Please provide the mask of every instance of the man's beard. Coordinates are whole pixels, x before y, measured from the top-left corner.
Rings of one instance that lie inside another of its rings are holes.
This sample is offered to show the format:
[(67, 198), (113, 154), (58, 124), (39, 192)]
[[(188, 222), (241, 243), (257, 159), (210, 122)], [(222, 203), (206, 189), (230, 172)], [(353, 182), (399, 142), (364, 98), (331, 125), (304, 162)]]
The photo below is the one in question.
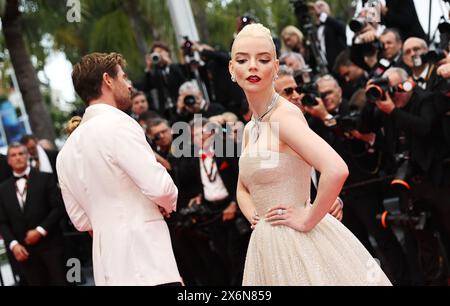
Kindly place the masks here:
[(114, 96), (117, 107), (119, 109), (123, 111), (125, 111), (129, 109), (131, 107), (132, 103), (131, 99), (130, 94), (120, 94), (120, 95), (115, 92), (114, 91)]

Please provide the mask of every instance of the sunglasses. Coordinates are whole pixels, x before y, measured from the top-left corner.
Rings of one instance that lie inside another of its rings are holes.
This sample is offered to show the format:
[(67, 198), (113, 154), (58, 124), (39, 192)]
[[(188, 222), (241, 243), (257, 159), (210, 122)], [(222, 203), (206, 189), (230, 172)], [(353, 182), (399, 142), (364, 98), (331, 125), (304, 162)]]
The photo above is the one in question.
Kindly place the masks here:
[(302, 92), (301, 87), (299, 86), (295, 87), (288, 87), (282, 90), (286, 93), (285, 94), (289, 96), (293, 94), (294, 93), (294, 89), (298, 94), (301, 94)]

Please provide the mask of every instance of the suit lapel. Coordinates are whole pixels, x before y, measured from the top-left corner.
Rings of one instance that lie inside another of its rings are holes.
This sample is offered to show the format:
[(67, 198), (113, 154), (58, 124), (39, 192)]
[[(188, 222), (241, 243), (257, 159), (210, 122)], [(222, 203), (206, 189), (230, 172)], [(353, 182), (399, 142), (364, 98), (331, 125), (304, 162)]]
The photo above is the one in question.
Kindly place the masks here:
[(23, 211), (21, 210), (16, 191), (15, 179), (14, 178), (10, 178), (7, 184), (8, 184), (8, 188), (6, 188), (5, 193), (6, 191), (6, 196), (7, 200), (5, 204), (10, 203), (11, 207), (20, 215), (22, 215)]
[(25, 201), (23, 210), (24, 214), (29, 210), (30, 203), (30, 199), (33, 197), (36, 186), (37, 178), (36, 179), (37, 173), (35, 170), (31, 170), (30, 173), (27, 184), (27, 190), (26, 201)]

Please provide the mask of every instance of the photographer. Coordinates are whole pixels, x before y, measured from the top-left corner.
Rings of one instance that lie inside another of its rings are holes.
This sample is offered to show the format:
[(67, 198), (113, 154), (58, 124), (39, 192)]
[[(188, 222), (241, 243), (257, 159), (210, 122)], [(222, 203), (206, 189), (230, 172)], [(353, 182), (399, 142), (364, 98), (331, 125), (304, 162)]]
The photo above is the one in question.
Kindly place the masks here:
[(221, 105), (216, 103), (212, 103), (208, 104), (204, 98), (202, 93), (196, 81), (192, 80), (184, 83), (182, 85), (179, 89), (179, 94), (177, 100), (175, 121), (181, 121), (188, 122), (193, 119), (195, 114), (199, 114), (206, 118), (217, 115), (221, 114), (225, 112), (225, 108)]
[(312, 82), (311, 75), (311, 70), (308, 65), (307, 66), (303, 57), (300, 53), (292, 52), (288, 52), (281, 55), (279, 59), (281, 65), (285, 65), (289, 67), (289, 68), (293, 70), (293, 75), (295, 79), (298, 84), (303, 84)]
[(147, 130), (146, 133), (150, 138), (154, 147), (154, 151), (157, 161), (163, 165), (172, 176), (172, 167), (171, 163), (173, 159), (171, 152), (172, 142), (173, 140), (172, 131), (168, 121), (162, 118), (153, 118), (146, 121), (146, 126)]
[(340, 53), (336, 59), (335, 63), (334, 68), (335, 73), (340, 76), (340, 80), (343, 80), (341, 85), (343, 92), (343, 97), (348, 100), (352, 97), (355, 92), (360, 89), (365, 87), (365, 85), (368, 79), (368, 73), (364, 70), (358, 66), (353, 63), (350, 59), (350, 50), (348, 49)]
[(335, 149), (348, 165), (350, 174), (344, 186), (341, 196), (345, 204), (343, 222), (375, 257), (376, 253), (369, 239), (369, 234), (376, 240), (383, 264), (391, 281), (395, 284), (408, 284), (408, 279), (403, 252), (400, 245), (392, 231), (383, 229), (376, 219), (376, 215), (383, 212), (381, 188), (381, 184), (370, 180), (378, 179), (379, 161), (379, 153), (373, 146), (374, 137), (370, 134), (364, 135), (355, 131), (358, 125), (359, 117), (346, 100), (342, 99), (342, 91), (337, 82), (331, 75), (325, 75), (317, 80), (318, 92), (317, 105), (304, 109), (314, 117), (309, 123), (311, 128), (325, 140)]
[(202, 60), (205, 62), (205, 67), (209, 76), (209, 88), (211, 93), (210, 96), (213, 102), (217, 103), (225, 107), (227, 110), (240, 115), (242, 110), (242, 106), (246, 103), (244, 95), (242, 91), (238, 85), (232, 81), (229, 74), (228, 65), (231, 58), (228, 52), (217, 50), (206, 44), (204, 44), (193, 42), (193, 50), (199, 52)]
[(328, 3), (322, 0), (319, 0), (314, 3), (314, 10), (316, 14), (318, 23), (317, 36), (319, 43), (319, 49), (325, 57), (327, 61), (329, 71), (332, 71), (333, 66), (336, 58), (340, 52), (346, 49), (346, 28), (343, 22), (331, 16)]
[[(379, 62), (378, 55), (381, 46), (378, 40), (384, 30), (384, 26), (381, 25), (367, 17), (368, 11), (366, 10), (362, 10), (357, 18), (352, 19), (349, 25), (350, 28), (355, 34), (352, 45), (350, 48), (350, 58), (352, 62), (366, 71), (370, 74), (376, 73), (375, 72), (376, 67)], [(385, 66), (389, 66), (389, 63), (379, 63)]]
[[(184, 158), (177, 166), (177, 180), (181, 197), (187, 199), (186, 195), (191, 195), (188, 207), (202, 206), (206, 210), (210, 212), (203, 222), (208, 229), (209, 237), (213, 246), (213, 250), (218, 257), (213, 260), (207, 273), (212, 274), (213, 283), (207, 285), (240, 285), (242, 281), (242, 275), (246, 249), (250, 233), (250, 224), (242, 217), (236, 202), (236, 193), (238, 174), (238, 156), (227, 157), (221, 152), (219, 142), (226, 140), (220, 134), (216, 134), (221, 127), (203, 118), (199, 121), (194, 119), (191, 123), (191, 129), (193, 144), (194, 156)], [(233, 141), (226, 144), (235, 145)]]
[[(448, 236), (450, 232), (450, 202), (449, 165), (446, 161), (449, 157), (449, 146), (445, 144), (442, 130), (437, 119), (438, 114), (433, 102), (434, 96), (431, 92), (425, 92), (419, 88), (411, 89), (414, 84), (403, 69), (397, 68), (391, 68), (382, 76), (388, 80), (387, 86), (384, 81), (373, 80), (368, 87), (368, 91), (378, 86), (375, 102), (376, 109), (373, 115), (373, 122), (378, 122), (372, 129), (383, 129), (386, 140), (385, 152), (390, 156), (404, 156), (409, 162), (407, 181), (411, 185), (410, 194), (417, 201), (425, 203), (425, 207), (431, 210), (432, 219), (437, 223), (441, 236), (448, 250)], [(374, 96), (371, 92), (368, 96)]]
[(425, 41), (425, 40), (415, 37), (411, 37), (406, 40), (403, 46), (403, 60), (407, 67), (411, 68), (413, 79), (421, 89), (429, 91), (434, 91), (439, 85), (441, 81), (436, 73), (437, 67), (436, 63), (445, 58), (445, 54), (443, 50), (430, 51)]
[(186, 79), (180, 66), (171, 62), (170, 49), (164, 44), (160, 42), (155, 42), (152, 47), (149, 54), (144, 58), (146, 62), (144, 91), (155, 101), (155, 107), (158, 112), (165, 117), (172, 120), (173, 114), (173, 108), (177, 98), (179, 88)]

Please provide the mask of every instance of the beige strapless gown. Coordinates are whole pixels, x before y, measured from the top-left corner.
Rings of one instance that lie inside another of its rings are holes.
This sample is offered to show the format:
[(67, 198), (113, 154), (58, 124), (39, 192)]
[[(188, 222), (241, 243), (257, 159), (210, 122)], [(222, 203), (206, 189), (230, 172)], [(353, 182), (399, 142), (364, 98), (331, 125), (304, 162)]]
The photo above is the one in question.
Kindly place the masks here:
[(255, 204), (257, 212), (261, 219), (252, 233), (247, 253), (244, 273), (243, 284), (248, 286), (271, 285), (392, 285), (377, 263), (354, 235), (340, 222), (328, 214), (308, 233), (299, 232), (287, 226), (272, 226), (262, 218), (269, 208), (279, 204), (304, 206), (308, 202), (310, 194), (310, 179), (311, 167), (301, 159), (289, 154), (268, 151), (255, 154), (244, 153), (241, 157), (239, 162), (240, 176), (244, 184), (248, 189)]

